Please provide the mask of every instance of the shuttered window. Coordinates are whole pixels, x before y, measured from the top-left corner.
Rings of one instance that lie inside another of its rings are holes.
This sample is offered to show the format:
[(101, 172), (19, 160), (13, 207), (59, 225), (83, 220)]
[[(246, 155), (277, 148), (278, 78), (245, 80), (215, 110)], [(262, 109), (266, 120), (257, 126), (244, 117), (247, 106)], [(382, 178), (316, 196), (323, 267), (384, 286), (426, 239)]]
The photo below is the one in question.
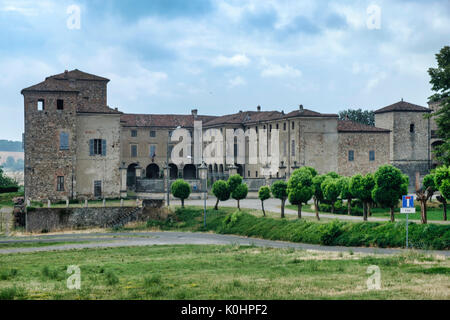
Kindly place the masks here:
[(354, 161), (354, 152), (353, 150), (349, 150), (348, 155), (348, 161)]
[(68, 150), (69, 148), (69, 134), (66, 132), (60, 132), (60, 150)]
[(102, 139), (92, 139), (89, 141), (90, 147), (89, 145), (90, 151), (90, 155), (93, 156), (97, 155), (106, 156), (106, 140)]

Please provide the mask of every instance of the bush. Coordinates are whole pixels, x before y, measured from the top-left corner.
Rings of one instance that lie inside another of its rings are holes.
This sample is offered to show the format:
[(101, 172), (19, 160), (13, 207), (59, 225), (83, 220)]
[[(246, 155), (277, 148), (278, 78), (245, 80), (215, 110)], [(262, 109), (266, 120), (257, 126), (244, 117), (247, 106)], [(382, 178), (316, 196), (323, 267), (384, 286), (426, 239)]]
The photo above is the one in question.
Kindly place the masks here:
[(189, 184), (190, 183), (188, 183), (182, 179), (177, 179), (171, 186), (171, 191), (174, 197), (181, 199), (182, 206), (184, 209), (184, 200), (188, 198), (191, 192), (191, 188)]

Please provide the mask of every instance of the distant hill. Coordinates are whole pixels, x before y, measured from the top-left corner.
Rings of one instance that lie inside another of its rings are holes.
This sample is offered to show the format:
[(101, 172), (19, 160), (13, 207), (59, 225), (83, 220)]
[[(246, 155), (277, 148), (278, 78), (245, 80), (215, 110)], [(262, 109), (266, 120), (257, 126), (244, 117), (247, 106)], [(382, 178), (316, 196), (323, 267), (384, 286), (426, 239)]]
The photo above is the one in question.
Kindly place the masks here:
[(0, 140), (0, 151), (19, 152), (23, 152), (22, 146), (22, 142), (20, 141), (14, 141), (4, 140)]

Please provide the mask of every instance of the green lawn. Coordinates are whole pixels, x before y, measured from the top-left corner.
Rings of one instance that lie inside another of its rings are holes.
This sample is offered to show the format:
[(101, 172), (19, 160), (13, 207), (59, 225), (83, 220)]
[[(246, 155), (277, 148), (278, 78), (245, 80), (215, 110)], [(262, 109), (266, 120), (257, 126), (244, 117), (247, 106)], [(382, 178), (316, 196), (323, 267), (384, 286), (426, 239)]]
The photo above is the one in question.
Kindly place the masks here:
[[(351, 253), (332, 253), (236, 246), (190, 245), (180, 245), (78, 250), (0, 255), (0, 299), (450, 299), (449, 281), (450, 261), (441, 257), (412, 253), (394, 256), (366, 256)], [(70, 290), (66, 288), (67, 270), (68, 265), (78, 265), (81, 270), (81, 290)], [(381, 290), (368, 290), (366, 283), (368, 277), (367, 268), (372, 265), (378, 265), (381, 271)]]
[(0, 249), (7, 249), (20, 248), (39, 247), (54, 246), (58, 245), (71, 244), (77, 244), (88, 243), (88, 241), (63, 241), (59, 242), (25, 242), (5, 243), (0, 243)]

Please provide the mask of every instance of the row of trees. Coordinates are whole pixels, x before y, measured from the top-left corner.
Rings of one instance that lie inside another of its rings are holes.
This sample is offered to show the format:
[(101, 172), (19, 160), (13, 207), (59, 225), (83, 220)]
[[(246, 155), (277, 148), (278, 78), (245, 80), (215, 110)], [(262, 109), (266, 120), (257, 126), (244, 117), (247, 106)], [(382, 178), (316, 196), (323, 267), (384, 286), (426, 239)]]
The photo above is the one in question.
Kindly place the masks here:
[[(321, 203), (326, 202), (331, 204), (331, 214), (335, 210), (334, 206), (337, 200), (347, 200), (347, 213), (350, 215), (352, 209), (351, 204), (352, 200), (357, 199), (361, 201), (363, 208), (363, 220), (366, 221), (371, 214), (371, 208), (375, 203), (390, 210), (390, 221), (395, 221), (394, 211), (403, 195), (407, 195), (409, 180), (399, 169), (389, 165), (383, 165), (373, 174), (369, 173), (365, 175), (357, 174), (351, 177), (342, 177), (333, 171), (320, 176), (313, 167), (303, 167), (294, 171), (287, 182), (282, 180), (277, 181), (270, 186), (263, 186), (259, 189), (258, 196), (261, 201), (263, 214), (265, 217), (264, 201), (272, 196), (281, 201), (281, 217), (285, 218), (285, 204), (287, 200), (298, 208), (298, 218), (302, 217), (302, 206), (313, 198), (316, 217), (319, 221), (319, 207)], [(433, 173), (424, 177), (421, 189), (416, 192), (417, 199), (421, 204), (421, 217), (422, 223), (427, 223), (427, 203), (436, 191), (440, 191), (438, 198), (444, 205), (444, 220), (447, 220), (446, 209), (447, 200), (450, 200), (450, 167), (442, 166)], [(239, 174), (228, 177), (228, 181), (218, 180), (213, 184), (212, 191), (217, 199), (214, 209), (218, 210), (219, 201), (226, 201), (231, 198), (237, 200), (237, 207), (240, 211), (240, 201), (248, 196), (248, 188)], [(171, 189), (173, 195), (181, 200), (182, 206), (184, 208), (184, 200), (188, 198), (191, 192), (190, 184), (181, 179), (179, 179), (172, 184)]]
[[(331, 212), (334, 213), (334, 204), (339, 199), (347, 201), (347, 209), (349, 216), (351, 212), (351, 203), (353, 199), (359, 199), (363, 206), (363, 220), (366, 221), (371, 214), (371, 208), (375, 203), (379, 205), (390, 209), (390, 221), (395, 221), (394, 211), (403, 195), (407, 195), (409, 180), (399, 169), (389, 165), (383, 165), (373, 174), (357, 174), (351, 177), (340, 177), (335, 171), (322, 175), (318, 175), (316, 169), (309, 167), (303, 167), (294, 171), (288, 182), (282, 181), (275, 182), (270, 188), (266, 186), (261, 187), (259, 191), (259, 198), (262, 204), (263, 213), (265, 216), (264, 201), (272, 196), (281, 200), (281, 217), (284, 218), (284, 209), (286, 200), (298, 207), (298, 218), (301, 218), (302, 206), (313, 198), (317, 220), (320, 220), (319, 213), (319, 205), (323, 202), (331, 203)], [(444, 217), (446, 221), (446, 201), (450, 199), (450, 169), (444, 166), (438, 169), (435, 174), (428, 175), (423, 179), (424, 187), (417, 191), (417, 199), (421, 201), (422, 215), (422, 223), (427, 223), (426, 210), (426, 203), (437, 189), (442, 195), (437, 199), (444, 204)], [(419, 197), (421, 193), (425, 193), (425, 198)]]

